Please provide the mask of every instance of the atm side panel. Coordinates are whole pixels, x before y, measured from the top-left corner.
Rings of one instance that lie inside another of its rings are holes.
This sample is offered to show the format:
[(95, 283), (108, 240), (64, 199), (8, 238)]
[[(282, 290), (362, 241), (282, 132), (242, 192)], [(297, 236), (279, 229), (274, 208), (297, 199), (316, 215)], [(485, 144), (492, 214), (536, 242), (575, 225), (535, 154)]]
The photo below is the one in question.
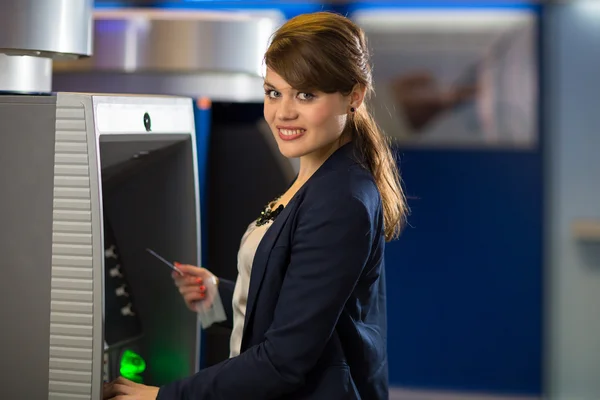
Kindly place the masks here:
[(50, 321), (49, 400), (70, 399), (100, 400), (102, 373), (102, 240), (101, 207), (99, 195), (96, 149), (91, 99), (84, 95), (59, 93), (57, 98), (56, 117), (56, 135), (54, 165), (54, 186), (52, 248), (52, 279)]
[(2, 273), (0, 280), (0, 372), (0, 399), (47, 399), (48, 387), (48, 365), (49, 346), (52, 215), (55, 106), (56, 97), (51, 96), (0, 96), (0, 269)]

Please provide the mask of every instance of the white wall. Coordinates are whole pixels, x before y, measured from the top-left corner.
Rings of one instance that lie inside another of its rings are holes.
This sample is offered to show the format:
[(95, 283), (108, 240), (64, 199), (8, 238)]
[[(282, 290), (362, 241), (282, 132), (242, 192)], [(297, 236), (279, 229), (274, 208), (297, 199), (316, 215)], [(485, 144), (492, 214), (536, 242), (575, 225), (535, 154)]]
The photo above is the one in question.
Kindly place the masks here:
[(545, 86), (546, 108), (544, 114), (546, 153), (546, 184), (548, 203), (546, 225), (547, 240), (546, 244), (547, 326), (545, 372), (547, 398), (562, 400), (600, 400), (600, 243), (586, 245), (572, 238), (570, 227), (575, 218), (600, 218), (600, 1), (592, 0), (593, 6), (579, 3), (555, 6), (548, 10), (545, 28)]

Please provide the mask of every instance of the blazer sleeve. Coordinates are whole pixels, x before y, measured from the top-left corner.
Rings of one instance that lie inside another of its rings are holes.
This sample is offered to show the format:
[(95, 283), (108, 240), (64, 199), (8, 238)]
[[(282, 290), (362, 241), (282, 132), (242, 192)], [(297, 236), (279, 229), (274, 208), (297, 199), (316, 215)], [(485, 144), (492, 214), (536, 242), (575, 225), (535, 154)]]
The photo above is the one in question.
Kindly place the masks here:
[(238, 398), (241, 392), (246, 400), (266, 400), (280, 397), (301, 387), (308, 372), (313, 368), (333, 333), (339, 317), (367, 262), (373, 240), (372, 217), (368, 208), (362, 201), (351, 195), (342, 195), (331, 184), (327, 190), (316, 192), (310, 202), (304, 201), (299, 207), (292, 241), (290, 261), (275, 310), (273, 323), (266, 333), (264, 341), (248, 349), (238, 356), (203, 370), (192, 376), (160, 388), (158, 400), (192, 399), (212, 400)]
[(223, 306), (226, 316), (226, 320), (221, 322), (215, 323), (215, 325), (231, 329), (233, 328), (233, 310), (232, 305), (233, 295), (235, 287), (235, 282), (219, 278), (219, 283), (218, 290)]

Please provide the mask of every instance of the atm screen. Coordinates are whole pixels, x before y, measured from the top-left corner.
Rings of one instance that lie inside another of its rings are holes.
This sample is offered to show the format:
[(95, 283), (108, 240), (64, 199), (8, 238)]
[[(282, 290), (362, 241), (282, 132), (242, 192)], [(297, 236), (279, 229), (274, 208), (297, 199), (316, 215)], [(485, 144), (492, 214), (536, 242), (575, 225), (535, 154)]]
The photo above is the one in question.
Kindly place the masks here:
[(195, 351), (197, 338), (196, 315), (188, 310), (174, 284), (168, 268), (145, 250), (150, 247), (171, 261), (197, 264), (198, 245), (193, 156), (193, 143), (189, 135), (137, 134), (139, 135), (100, 136), (100, 162), (102, 170), (102, 191), (104, 234), (104, 278), (104, 331), (105, 351), (107, 355), (105, 377), (112, 379), (120, 375), (145, 384), (160, 385), (193, 373), (198, 357)]

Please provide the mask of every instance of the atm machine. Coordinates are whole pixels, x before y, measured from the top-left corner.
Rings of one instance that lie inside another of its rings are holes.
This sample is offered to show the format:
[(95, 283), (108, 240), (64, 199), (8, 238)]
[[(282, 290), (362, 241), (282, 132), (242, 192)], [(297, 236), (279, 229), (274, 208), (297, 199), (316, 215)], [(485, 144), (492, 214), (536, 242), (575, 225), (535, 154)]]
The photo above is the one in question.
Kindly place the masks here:
[(158, 386), (194, 373), (198, 368), (199, 341), (197, 317), (186, 309), (170, 277), (171, 271), (145, 251), (148, 247), (168, 259), (197, 265), (201, 257), (199, 193), (193, 102), (190, 98), (171, 96), (87, 94), (51, 91), (51, 70), (54, 57), (83, 57), (91, 55), (91, 1), (68, 2), (61, 0), (4, 1), (0, 21), (0, 139), (0, 249), (3, 278), (0, 284), (1, 351), (0, 360), (2, 399), (100, 400), (103, 381), (122, 375), (142, 383)]
[[(50, 96), (0, 96), (0, 150), (3, 167), (3, 255), (9, 279), (4, 279), (4, 306), (19, 298), (11, 312), (28, 316), (9, 316), (8, 333), (14, 339), (11, 348), (20, 354), (25, 345), (37, 353), (28, 361), (29, 367), (48, 367), (51, 398), (60, 398), (64, 394), (79, 394), (82, 400), (93, 386), (122, 374), (136, 380), (161, 384), (193, 373), (196, 365), (196, 318), (185, 309), (168, 270), (145, 251), (149, 247), (169, 259), (196, 264), (199, 258), (199, 218), (192, 100), (183, 98), (91, 95), (86, 94), (58, 93)], [(16, 366), (13, 359), (6, 368)]]
[[(280, 11), (238, 12), (169, 9), (103, 8), (93, 12), (94, 53), (91, 57), (74, 61), (54, 62), (53, 85), (57, 90), (114, 93), (157, 93), (194, 98), (201, 212), (202, 252), (201, 264), (223, 278), (235, 279), (237, 272), (237, 252), (241, 237), (250, 222), (257, 217), (266, 203), (284, 191), (295, 176), (297, 164), (281, 156), (273, 137), (262, 116), (264, 95), (263, 82), (263, 57), (271, 35), (285, 19)], [(230, 331), (214, 325), (202, 333), (200, 367), (210, 366), (228, 357)]]

